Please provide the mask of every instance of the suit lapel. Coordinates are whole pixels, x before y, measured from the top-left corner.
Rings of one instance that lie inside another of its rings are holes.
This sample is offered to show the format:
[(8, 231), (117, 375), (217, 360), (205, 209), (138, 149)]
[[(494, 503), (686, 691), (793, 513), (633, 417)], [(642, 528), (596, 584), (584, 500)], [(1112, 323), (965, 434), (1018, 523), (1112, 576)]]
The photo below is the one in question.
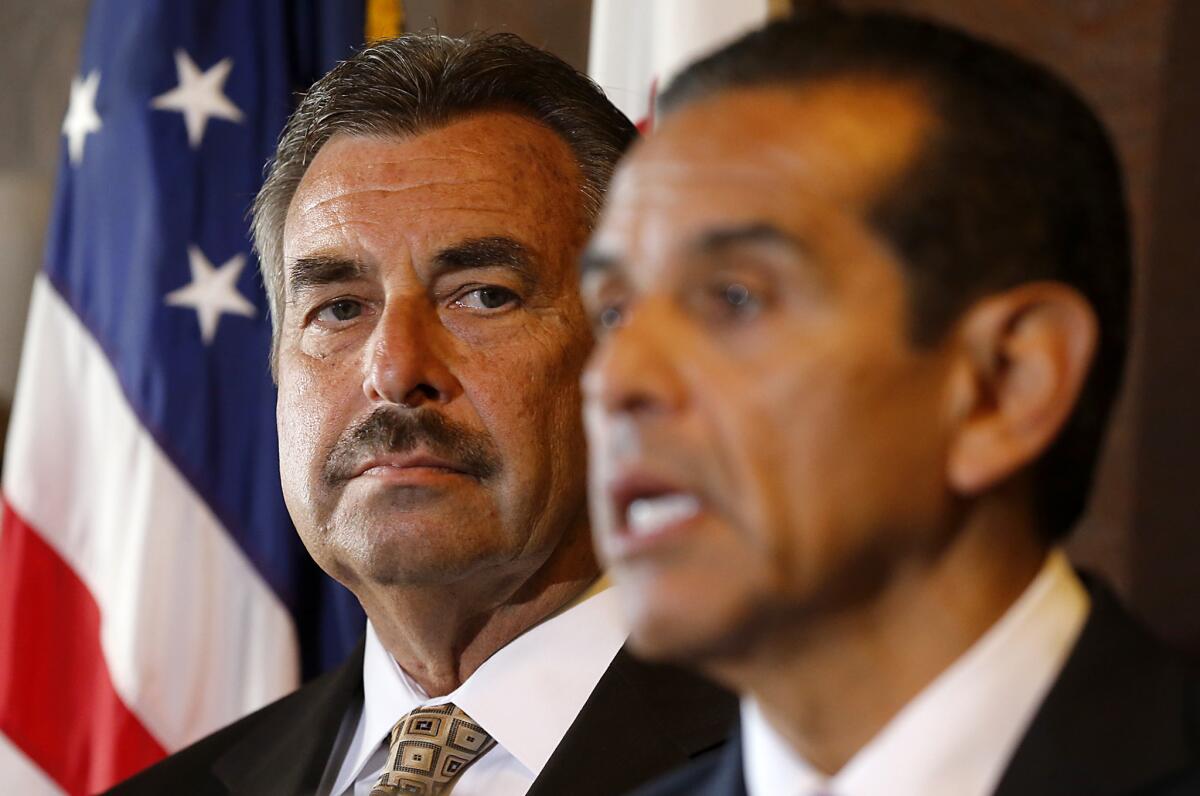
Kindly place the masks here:
[(364, 645), (361, 641), (357, 648), (341, 666), (307, 685), (271, 712), (270, 720), (257, 727), (214, 762), (213, 771), (232, 793), (257, 796), (286, 795), (316, 792), (331, 754), (343, 719), (349, 706), (362, 701), (362, 672)]
[(704, 784), (702, 790), (696, 792), (696, 796), (747, 796), (742, 745), (740, 732), (735, 728), (735, 734), (725, 747), (714, 753), (720, 755), (712, 775)]
[(1175, 660), (1126, 615), (1114, 597), (1098, 584), (1089, 583), (1093, 609), (1070, 657), (1019, 746), (996, 791), (996, 796), (1059, 796), (1065, 793), (1086, 793), (1090, 796), (1109, 796), (1132, 793), (1179, 773), (1194, 762), (1189, 729), (1198, 714), (1195, 688), (1187, 669)]
[(681, 669), (639, 662), (622, 647), (532, 787), (527, 796), (553, 796), (567, 792), (577, 796), (623, 793), (688, 761), (693, 757), (724, 742), (736, 712), (736, 697), (724, 690)]

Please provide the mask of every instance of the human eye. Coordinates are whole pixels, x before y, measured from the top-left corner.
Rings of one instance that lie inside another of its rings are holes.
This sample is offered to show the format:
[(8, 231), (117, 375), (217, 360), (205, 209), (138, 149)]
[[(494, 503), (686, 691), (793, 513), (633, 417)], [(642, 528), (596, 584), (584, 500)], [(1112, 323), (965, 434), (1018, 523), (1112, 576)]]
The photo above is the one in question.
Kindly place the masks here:
[(610, 299), (596, 306), (589, 314), (591, 318), (594, 333), (598, 337), (618, 328), (624, 324), (627, 314), (627, 304), (622, 300), (614, 300)]
[(718, 322), (737, 322), (750, 320), (760, 315), (769, 303), (769, 288), (756, 279), (736, 276), (717, 276), (705, 283), (700, 296), (700, 310), (703, 315)]
[(317, 323), (327, 326), (337, 326), (349, 322), (362, 315), (363, 311), (362, 303), (354, 299), (340, 298), (326, 303), (317, 309), (313, 317)]
[(621, 280), (592, 278), (585, 277), (581, 289), (584, 306), (595, 336), (600, 337), (624, 324), (629, 311), (629, 299), (628, 292)]
[(456, 306), (485, 312), (502, 310), (510, 306), (516, 306), (520, 300), (518, 295), (513, 291), (507, 288), (499, 286), (480, 286), (471, 288), (458, 294), (452, 303)]

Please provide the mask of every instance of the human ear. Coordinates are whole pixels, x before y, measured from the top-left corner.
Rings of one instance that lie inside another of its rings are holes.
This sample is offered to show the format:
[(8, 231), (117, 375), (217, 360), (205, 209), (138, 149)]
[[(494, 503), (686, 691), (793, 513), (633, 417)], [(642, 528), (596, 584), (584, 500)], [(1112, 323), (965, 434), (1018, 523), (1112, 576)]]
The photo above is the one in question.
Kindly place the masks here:
[(952, 490), (963, 495), (979, 495), (1020, 471), (1037, 459), (1052, 443), (1073, 412), (1093, 358), (1098, 336), (1098, 324), (1092, 306), (1078, 291), (1062, 283), (1046, 281), (1025, 284), (982, 300), (965, 312), (956, 329), (958, 353), (950, 384), (949, 411), (953, 430), (946, 460), (947, 478)]

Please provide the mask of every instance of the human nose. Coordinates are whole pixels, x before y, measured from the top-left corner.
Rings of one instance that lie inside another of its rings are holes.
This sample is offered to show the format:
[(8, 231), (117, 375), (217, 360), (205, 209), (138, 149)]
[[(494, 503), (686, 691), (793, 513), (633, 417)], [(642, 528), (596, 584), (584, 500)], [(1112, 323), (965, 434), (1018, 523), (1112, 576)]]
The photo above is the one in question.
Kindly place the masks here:
[(366, 397), (374, 403), (387, 403), (414, 408), (430, 403), (447, 403), (461, 393), (462, 387), (450, 368), (441, 338), (441, 326), (435, 312), (424, 302), (414, 299), (387, 306), (373, 333), (365, 365), (363, 388)]
[(686, 392), (678, 367), (678, 357), (686, 355), (685, 344), (686, 337), (679, 327), (680, 323), (665, 301), (649, 301), (636, 308), (631, 308), (625, 320), (598, 342), (586, 367), (582, 381), (584, 397), (589, 406), (606, 414), (645, 416), (670, 413), (679, 410), (685, 402)]

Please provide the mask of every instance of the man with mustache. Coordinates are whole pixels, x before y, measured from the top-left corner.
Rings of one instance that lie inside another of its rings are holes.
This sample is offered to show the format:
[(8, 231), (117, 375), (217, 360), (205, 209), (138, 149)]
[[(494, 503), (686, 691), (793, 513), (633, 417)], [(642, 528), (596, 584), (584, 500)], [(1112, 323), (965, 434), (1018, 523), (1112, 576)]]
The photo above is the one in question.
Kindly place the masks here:
[(314, 85), (288, 123), (254, 210), (254, 233), (272, 309), (282, 479), (288, 508), (312, 557), (359, 598), (369, 619), (363, 648), (339, 670), (189, 748), (117, 790), (121, 793), (374, 794), (618, 794), (720, 742), (735, 708), (732, 696), (679, 670), (635, 662), (622, 648), (626, 633), (592, 551), (585, 497), (585, 459), (578, 379), (592, 340), (578, 293), (577, 262), (616, 159), (633, 138), (635, 130), (591, 82), (561, 61), (508, 35), (461, 39), (412, 35), (366, 48)]
[(689, 662), (743, 694), (740, 740), (644, 793), (696, 796), (1037, 796), (1200, 793), (1200, 691), (1191, 670), (1146, 635), (1102, 585), (1073, 571), (1059, 545), (1083, 510), (1127, 345), (1131, 247), (1119, 168), (1105, 131), (1086, 105), (1046, 70), (958, 32), (902, 16), (828, 11), (773, 23), (689, 68), (660, 97), (657, 129), (623, 163), (584, 263), (584, 301), (601, 333), (584, 381), (597, 540), (633, 622), (634, 649), (656, 659)]

